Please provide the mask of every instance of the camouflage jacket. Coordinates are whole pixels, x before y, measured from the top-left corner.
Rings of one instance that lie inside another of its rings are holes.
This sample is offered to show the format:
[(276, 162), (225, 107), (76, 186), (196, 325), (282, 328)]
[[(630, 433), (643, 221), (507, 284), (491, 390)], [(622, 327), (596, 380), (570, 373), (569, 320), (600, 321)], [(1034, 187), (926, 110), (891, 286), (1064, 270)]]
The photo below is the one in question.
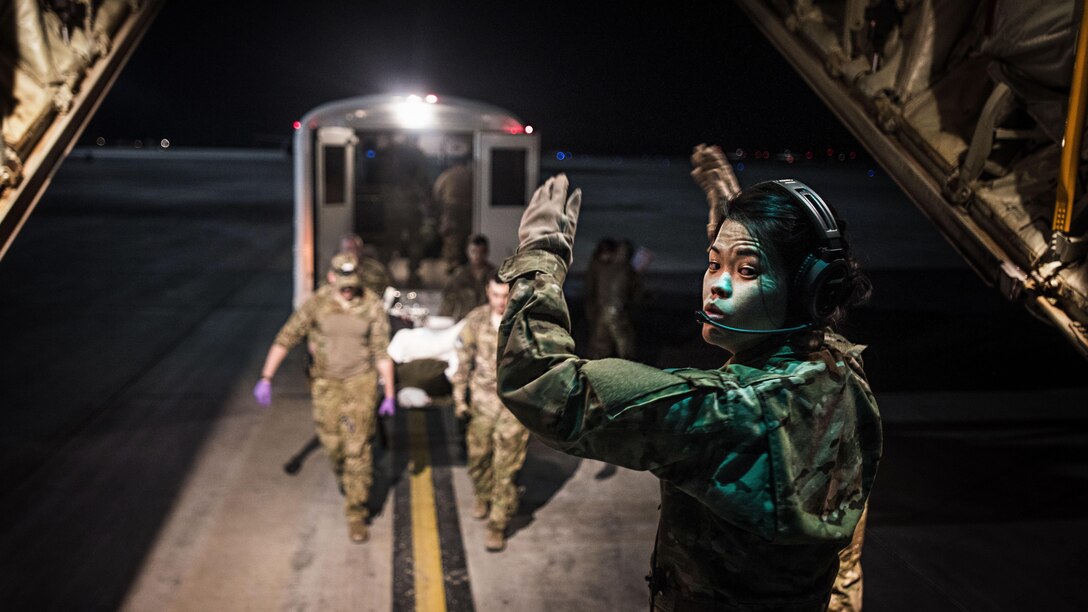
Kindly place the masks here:
[(442, 302), (439, 314), (459, 320), (467, 315), (470, 310), (487, 302), (486, 290), (489, 278), (496, 268), (488, 262), (488, 267), (479, 278), (475, 276), (468, 264), (459, 267), (449, 279), (442, 292)]
[(472, 405), (473, 411), (481, 411), (494, 415), (503, 409), (496, 392), (498, 330), (494, 328), (491, 322), (491, 309), (487, 303), (473, 309), (465, 318), (465, 323), (459, 335), (456, 346), (458, 361), (458, 368), (453, 380), (453, 392), (455, 400), (460, 401), (464, 399), (466, 389), (471, 390)]
[(824, 610), (837, 566), (837, 552), (847, 544), (860, 517), (874, 479), (881, 450), (880, 419), (876, 404), (862, 373), (858, 348), (831, 334), (820, 352), (802, 357), (788, 346), (773, 347), (758, 359), (713, 370), (662, 370), (620, 359), (582, 360), (575, 355), (562, 288), (567, 266), (545, 251), (530, 251), (506, 260), (499, 275), (513, 282), (510, 301), (500, 329), (499, 394), (506, 407), (546, 443), (565, 452), (653, 473), (661, 479), (661, 514), (651, 581), (654, 590), (725, 609), (756, 610)]
[(321, 287), (294, 312), (276, 336), (275, 343), (289, 349), (306, 337), (313, 355), (312, 377), (343, 379), (373, 370), (377, 360), (388, 359), (389, 321), (380, 301), (372, 292), (365, 291), (345, 309), (336, 298), (335, 289), (327, 285)]

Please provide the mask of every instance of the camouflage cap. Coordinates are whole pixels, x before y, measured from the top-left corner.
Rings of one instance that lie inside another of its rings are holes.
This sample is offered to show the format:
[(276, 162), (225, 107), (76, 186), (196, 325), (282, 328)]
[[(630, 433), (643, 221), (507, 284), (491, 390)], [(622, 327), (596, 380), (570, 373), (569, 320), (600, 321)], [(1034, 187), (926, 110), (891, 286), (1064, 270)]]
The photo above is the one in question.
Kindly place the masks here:
[(331, 261), (330, 270), (335, 276), (334, 284), (337, 289), (352, 287), (362, 287), (361, 279), (358, 273), (359, 266), (357, 258), (352, 254), (341, 253), (334, 256)]

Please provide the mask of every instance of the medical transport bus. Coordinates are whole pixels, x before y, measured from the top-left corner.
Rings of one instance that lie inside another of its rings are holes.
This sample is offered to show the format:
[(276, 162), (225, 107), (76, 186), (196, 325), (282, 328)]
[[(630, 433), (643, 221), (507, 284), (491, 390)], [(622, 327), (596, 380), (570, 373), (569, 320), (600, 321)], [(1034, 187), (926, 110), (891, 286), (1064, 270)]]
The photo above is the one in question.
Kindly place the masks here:
[(295, 218), (294, 303), (298, 305), (323, 279), (324, 269), (346, 233), (360, 234), (369, 249), (387, 264), (398, 287), (437, 288), (447, 270), (441, 256), (444, 216), (451, 214), (435, 194), (434, 183), (446, 172), (461, 164), (460, 179), (471, 183), (471, 203), (463, 206), (464, 227), (487, 236), (491, 243), (491, 260), (498, 263), (516, 249), (518, 224), (525, 205), (539, 181), (539, 134), (510, 112), (487, 104), (432, 95), (372, 95), (329, 102), (310, 111), (296, 125), (294, 144)]

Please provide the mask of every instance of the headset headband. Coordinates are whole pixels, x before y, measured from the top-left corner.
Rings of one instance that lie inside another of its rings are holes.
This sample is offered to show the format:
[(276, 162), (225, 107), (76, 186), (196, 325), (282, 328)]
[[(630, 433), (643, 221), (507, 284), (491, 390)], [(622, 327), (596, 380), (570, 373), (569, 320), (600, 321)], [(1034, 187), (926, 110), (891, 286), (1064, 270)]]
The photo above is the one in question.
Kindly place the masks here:
[(824, 256), (843, 250), (840, 232), (834, 217), (829, 207), (816, 192), (803, 183), (793, 179), (768, 180), (761, 184), (773, 185), (780, 191), (785, 193), (798, 202), (809, 218), (820, 239), (821, 245), (825, 251)]

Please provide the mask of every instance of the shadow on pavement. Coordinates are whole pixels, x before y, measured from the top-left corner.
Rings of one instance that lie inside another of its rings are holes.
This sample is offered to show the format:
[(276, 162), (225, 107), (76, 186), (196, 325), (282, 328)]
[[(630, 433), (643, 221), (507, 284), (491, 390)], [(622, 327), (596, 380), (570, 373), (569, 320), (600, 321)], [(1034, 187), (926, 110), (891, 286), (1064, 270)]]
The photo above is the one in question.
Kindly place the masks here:
[(532, 523), (534, 513), (546, 505), (549, 501), (575, 473), (582, 459), (561, 453), (546, 446), (535, 438), (530, 438), (525, 464), (518, 476), (519, 487), (523, 488), (519, 509), (508, 525), (508, 531), (511, 536)]

